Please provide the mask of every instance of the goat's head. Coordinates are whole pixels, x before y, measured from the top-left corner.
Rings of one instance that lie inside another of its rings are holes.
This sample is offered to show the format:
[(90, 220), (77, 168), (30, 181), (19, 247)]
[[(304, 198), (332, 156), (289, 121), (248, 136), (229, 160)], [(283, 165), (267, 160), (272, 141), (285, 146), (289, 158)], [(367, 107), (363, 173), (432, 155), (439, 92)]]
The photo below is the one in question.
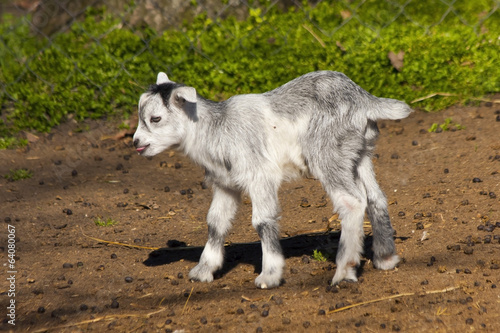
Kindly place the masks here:
[(161, 72), (158, 75), (156, 84), (152, 85), (140, 98), (138, 106), (139, 118), (138, 126), (133, 138), (134, 145), (138, 153), (145, 156), (153, 156), (169, 148), (180, 145), (185, 138), (186, 133), (188, 129), (188, 123), (197, 121), (197, 94), (195, 88), (190, 87), (170, 81), (168, 77), (165, 73)]

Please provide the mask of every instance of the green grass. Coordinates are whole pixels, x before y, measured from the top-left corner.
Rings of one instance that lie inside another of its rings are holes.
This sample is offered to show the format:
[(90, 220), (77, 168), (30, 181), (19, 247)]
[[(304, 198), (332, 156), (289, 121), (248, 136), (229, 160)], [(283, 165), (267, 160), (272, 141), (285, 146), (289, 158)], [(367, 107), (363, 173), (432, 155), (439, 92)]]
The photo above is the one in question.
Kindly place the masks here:
[(442, 124), (434, 123), (431, 126), (428, 130), (428, 132), (435, 132), (439, 129), (442, 131), (452, 131), (465, 129), (465, 126), (463, 126), (457, 123), (454, 123), (452, 119), (450, 118), (446, 118), (444, 122)]
[[(47, 132), (65, 120), (70, 114), (77, 120), (111, 117), (125, 118), (135, 111), (139, 95), (155, 80), (157, 72), (166, 71), (172, 80), (193, 86), (205, 97), (218, 100), (240, 93), (260, 93), (274, 88), (304, 73), (322, 69), (341, 71), (374, 95), (400, 99), (408, 102), (436, 93), (442, 93), (411, 105), (429, 111), (439, 110), (454, 104), (471, 102), (476, 98), (500, 91), (500, 38), (500, 11), (491, 0), (461, 1), (453, 4), (452, 12), (445, 2), (428, 0), (411, 1), (341, 0), (280, 12), (275, 6), (269, 10), (250, 9), (247, 20), (239, 21), (232, 17), (215, 21), (202, 14), (178, 29), (158, 33), (147, 27), (134, 30), (127, 25), (121, 27), (121, 20), (108, 14), (104, 8), (88, 10), (83, 21), (75, 21), (67, 32), (54, 35), (50, 41), (32, 36), (28, 18), (13, 18), (4, 13), (0, 25), (0, 137), (9, 142), (21, 130)], [(401, 72), (392, 67), (387, 55), (391, 51), (404, 51), (404, 65)], [(0, 141), (0, 150), (11, 146)]]
[(119, 222), (112, 219), (113, 218), (102, 219), (101, 217), (97, 217), (94, 221), (95, 225), (101, 227), (107, 227), (112, 226), (118, 223)]
[(16, 181), (30, 178), (33, 176), (33, 172), (27, 169), (23, 168), (19, 169), (11, 169), (8, 174), (4, 175), (4, 178), (10, 181)]
[(327, 261), (329, 256), (327, 254), (323, 254), (322, 252), (318, 250), (314, 250), (313, 253), (313, 259), (317, 261), (323, 262)]

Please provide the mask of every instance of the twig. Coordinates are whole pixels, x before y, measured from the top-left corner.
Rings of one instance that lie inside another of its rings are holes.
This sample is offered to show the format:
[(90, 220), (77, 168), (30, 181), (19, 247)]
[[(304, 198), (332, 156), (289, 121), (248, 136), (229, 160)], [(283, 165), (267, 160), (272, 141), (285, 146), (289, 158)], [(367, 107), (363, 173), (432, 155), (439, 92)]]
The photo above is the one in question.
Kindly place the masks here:
[(108, 241), (93, 237), (89, 236), (84, 233), (82, 229), (81, 228), (82, 235), (86, 237), (94, 240), (101, 243), (105, 243), (110, 244), (124, 246), (128, 247), (144, 249), (154, 250), (158, 250), (161, 248), (157, 247), (153, 247), (141, 246), (123, 243), (111, 241)]
[[(412, 104), (431, 98), (436, 96), (453, 97), (461, 97), (457, 94), (447, 93), (432, 93), (432, 94), (416, 99), (410, 102), (410, 104)], [(470, 97), (469, 99), (478, 101), (496, 103), (494, 104), (498, 104), (500, 103), (500, 99), (496, 99), (490, 100), (491, 99), (478, 98)]]
[(312, 29), (313, 28), (311, 28), (305, 24), (301, 25), (316, 39), (323, 48), (327, 47), (326, 46), (324, 42), (320, 37), (316, 35)]
[(190, 298), (194, 289), (194, 288), (193, 286), (188, 297), (182, 311), (181, 315), (185, 314), (184, 313)]
[[(381, 298), (353, 304), (329, 311), (328, 314), (329, 314), (342, 311), (356, 307), (364, 305), (378, 302), (386, 300), (398, 298), (406, 296), (411, 296), (419, 294), (420, 293), (414, 292), (410, 292), (412, 293), (404, 293), (385, 297)], [(443, 293), (454, 290), (460, 288), (458, 287), (449, 287), (442, 290), (436, 290), (424, 292), (424, 295), (430, 294)]]
[(130, 314), (116, 315), (99, 317), (92, 319), (70, 324), (63, 325), (47, 328), (40, 329), (33, 331), (34, 333), (45, 332), (52, 330), (58, 330), (58, 329), (71, 327), (95, 323), (101, 321), (106, 321), (118, 319), (123, 318), (148, 318), (153, 315), (161, 312), (167, 309), (162, 307), (161, 309), (144, 315)]
[(458, 95), (449, 93), (432, 93), (432, 94), (419, 98), (410, 102), (411, 104), (419, 102), (436, 96), (453, 97), (458, 97)]

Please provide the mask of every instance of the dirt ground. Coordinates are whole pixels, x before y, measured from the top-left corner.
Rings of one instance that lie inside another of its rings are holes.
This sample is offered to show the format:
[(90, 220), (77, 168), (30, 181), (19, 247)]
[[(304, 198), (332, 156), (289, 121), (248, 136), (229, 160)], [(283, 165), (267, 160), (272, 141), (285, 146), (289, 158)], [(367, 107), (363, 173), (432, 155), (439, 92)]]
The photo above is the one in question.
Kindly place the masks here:
[[(334, 258), (340, 231), (331, 203), (316, 179), (304, 179), (285, 184), (280, 191), (282, 244), (286, 258), (285, 283), (277, 289), (259, 290), (253, 285), (260, 269), (261, 250), (257, 235), (251, 224), (251, 204), (245, 196), (226, 247), (226, 264), (213, 283), (190, 282), (186, 276), (198, 260), (207, 237), (205, 219), (212, 193), (203, 184), (203, 170), (178, 153), (169, 151), (150, 159), (138, 156), (132, 146), (131, 137), (117, 130), (117, 121), (76, 123), (71, 121), (48, 134), (27, 137), (32, 141), (26, 149), (0, 151), (0, 242), (3, 268), (0, 286), (1, 330), (36, 332), (175, 332), (276, 332), (280, 331), (305, 332), (439, 332), (500, 332), (500, 106), (491, 102), (471, 107), (456, 107), (437, 113), (416, 112), (402, 122), (384, 121), (379, 123), (381, 133), (374, 162), (378, 180), (388, 197), (390, 214), (396, 233), (396, 246), (402, 260), (396, 269), (389, 271), (375, 270), (371, 261), (371, 228), (366, 224), (366, 246), (358, 283), (342, 283), (336, 287), (328, 286), (335, 270)], [(9, 230), (15, 230), (15, 296), (9, 296), (8, 249)], [(443, 124), (448, 117), (466, 129), (431, 134), (427, 130), (435, 123)], [(10, 181), (2, 176), (19, 167), (29, 169), (34, 175), (30, 179)], [(15, 327), (8, 323), (8, 306), (15, 299)], [(317, 249), (327, 260), (312, 255)]]

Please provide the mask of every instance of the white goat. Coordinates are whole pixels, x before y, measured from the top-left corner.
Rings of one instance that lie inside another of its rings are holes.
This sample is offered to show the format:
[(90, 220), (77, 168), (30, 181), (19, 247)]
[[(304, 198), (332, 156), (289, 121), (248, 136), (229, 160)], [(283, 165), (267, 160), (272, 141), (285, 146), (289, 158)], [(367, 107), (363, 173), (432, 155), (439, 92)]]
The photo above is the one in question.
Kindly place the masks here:
[(170, 81), (165, 73), (159, 73), (157, 80), (141, 97), (139, 103), (139, 124), (133, 140), (136, 148), (142, 156), (153, 156), (169, 148), (176, 148), (206, 169), (206, 180), (213, 186), (213, 200), (207, 216), (208, 239), (199, 263), (189, 274), (190, 279), (208, 282), (213, 281), (213, 273), (223, 266), (224, 240), (236, 212), (242, 191), (248, 193), (252, 203), (252, 223), (261, 239), (263, 256), (261, 273), (254, 282), (260, 289), (280, 286), (285, 262), (279, 240), (278, 220), (279, 216), (278, 190), (282, 181), (304, 174), (310, 174), (321, 182), (341, 220), (342, 229), (336, 260), (337, 269), (332, 281), (333, 285), (343, 280), (357, 281), (356, 273), (363, 247), (363, 220), (366, 211), (372, 224), (375, 267), (386, 270), (394, 268), (400, 259), (396, 254), (386, 197), (376, 182), (371, 159), (378, 132), (376, 121), (380, 119), (403, 119), (412, 111), (405, 103), (394, 99), (378, 98), (365, 91), (341, 72), (319, 71), (304, 75), (266, 93), (238, 95), (219, 103), (208, 100), (197, 94), (195, 88)]

